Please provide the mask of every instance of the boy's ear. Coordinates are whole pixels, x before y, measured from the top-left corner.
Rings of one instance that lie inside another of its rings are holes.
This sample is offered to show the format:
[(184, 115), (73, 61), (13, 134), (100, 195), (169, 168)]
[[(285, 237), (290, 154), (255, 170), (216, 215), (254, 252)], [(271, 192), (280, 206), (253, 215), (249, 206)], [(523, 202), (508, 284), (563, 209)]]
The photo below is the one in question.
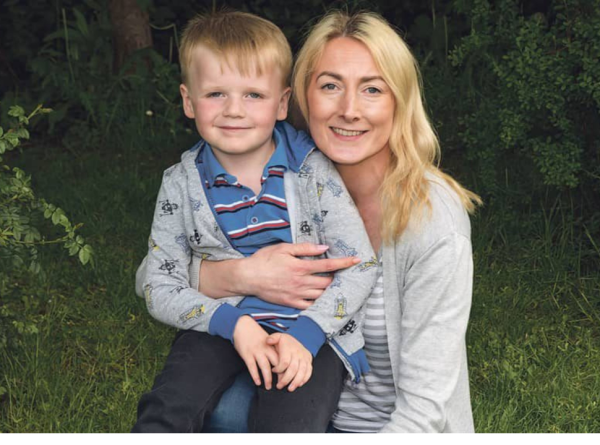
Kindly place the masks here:
[(189, 118), (194, 119), (195, 117), (194, 111), (191, 98), (190, 98), (188, 89), (185, 84), (182, 83), (180, 86), (180, 91), (182, 98), (183, 102), (184, 114)]
[(291, 88), (287, 87), (282, 93), (279, 105), (277, 116), (277, 120), (281, 121), (286, 119), (288, 114), (289, 102), (290, 97), (291, 93)]

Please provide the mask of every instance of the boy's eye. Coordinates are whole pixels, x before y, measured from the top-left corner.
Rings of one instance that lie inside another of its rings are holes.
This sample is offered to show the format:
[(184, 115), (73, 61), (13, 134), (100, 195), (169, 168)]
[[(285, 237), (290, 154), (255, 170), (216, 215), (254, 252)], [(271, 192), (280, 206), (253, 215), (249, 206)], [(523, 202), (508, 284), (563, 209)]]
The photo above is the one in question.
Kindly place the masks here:
[(207, 97), (210, 98), (222, 97), (223, 95), (223, 93), (219, 92), (211, 92), (207, 94)]
[(253, 99), (258, 99), (262, 97), (259, 93), (256, 93), (252, 92), (254, 93), (249, 93), (248, 96)]

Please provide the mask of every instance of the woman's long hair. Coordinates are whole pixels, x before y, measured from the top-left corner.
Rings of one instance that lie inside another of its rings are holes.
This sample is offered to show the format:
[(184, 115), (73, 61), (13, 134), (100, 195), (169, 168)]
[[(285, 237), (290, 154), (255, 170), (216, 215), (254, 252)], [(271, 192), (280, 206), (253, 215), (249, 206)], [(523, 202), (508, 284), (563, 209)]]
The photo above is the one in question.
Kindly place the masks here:
[(439, 142), (426, 114), (421, 93), (421, 80), (417, 64), (407, 45), (385, 20), (375, 13), (363, 12), (352, 15), (339, 11), (329, 13), (313, 27), (298, 55), (294, 70), (292, 83), (295, 101), (307, 123), (309, 119), (307, 91), (315, 67), (318, 63), (327, 43), (337, 37), (349, 37), (361, 42), (369, 49), (377, 67), (395, 97), (394, 122), (389, 142), (391, 161), (380, 189), (383, 217), (382, 236), (388, 242), (399, 238), (407, 227), (412, 217), (419, 219), (425, 208), (430, 208), (429, 183), (426, 178), (427, 171), (446, 181), (458, 195), (466, 210), (471, 214), (481, 201), (477, 195), (465, 189), (456, 181), (438, 168), (440, 153)]

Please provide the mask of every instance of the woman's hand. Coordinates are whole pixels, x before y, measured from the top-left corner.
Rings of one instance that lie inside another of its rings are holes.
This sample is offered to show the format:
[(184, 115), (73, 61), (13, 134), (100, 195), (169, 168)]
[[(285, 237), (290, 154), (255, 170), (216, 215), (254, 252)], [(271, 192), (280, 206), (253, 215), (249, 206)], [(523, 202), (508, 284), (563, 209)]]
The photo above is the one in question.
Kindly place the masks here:
[(332, 276), (317, 276), (316, 273), (331, 273), (351, 266), (361, 261), (352, 257), (348, 258), (334, 259), (308, 260), (297, 258), (303, 256), (315, 256), (323, 254), (329, 247), (307, 243), (301, 244), (287, 244), (283, 243), (261, 249), (247, 259), (246, 282), (251, 295), (256, 295), (265, 301), (304, 310), (308, 308), (323, 292), (331, 284)]
[(315, 276), (316, 273), (331, 273), (354, 265), (360, 262), (359, 258), (351, 257), (332, 259), (306, 260), (297, 257), (316, 256), (324, 253), (329, 247), (309, 243), (297, 244), (283, 243), (263, 248), (247, 258), (235, 260), (217, 262), (203, 261), (200, 272), (200, 291), (213, 298), (236, 295), (255, 295), (265, 301), (304, 310), (311, 306), (332, 281), (332, 277)]

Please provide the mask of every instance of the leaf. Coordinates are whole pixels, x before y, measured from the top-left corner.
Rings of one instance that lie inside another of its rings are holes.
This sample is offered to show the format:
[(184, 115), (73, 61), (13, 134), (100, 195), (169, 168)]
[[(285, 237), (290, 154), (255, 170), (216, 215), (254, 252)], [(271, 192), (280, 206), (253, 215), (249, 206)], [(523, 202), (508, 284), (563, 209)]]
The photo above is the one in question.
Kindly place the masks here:
[(19, 140), (17, 135), (13, 132), (9, 132), (4, 135), (5, 140), (8, 141), (9, 144), (13, 146), (7, 148), (11, 149), (15, 147), (19, 144)]
[(51, 33), (44, 37), (44, 42), (48, 42), (52, 40), (59, 39), (63, 39), (65, 38), (65, 34), (63, 29), (61, 29)]
[(36, 261), (32, 261), (29, 267), (29, 271), (34, 274), (39, 274), (41, 268), (40, 264)]
[(9, 116), (15, 117), (24, 116), (25, 114), (24, 109), (21, 107), (17, 105), (16, 105), (9, 107), (9, 113), (8, 111)]
[(17, 129), (16, 132), (15, 132), (19, 138), (24, 139), (29, 139), (30, 137), (30, 135), (27, 129), (25, 128), (21, 128)]
[(74, 8), (73, 11), (75, 15), (76, 19), (76, 23), (78, 28), (82, 35), (87, 37), (89, 33), (88, 26), (85, 18), (81, 12), (78, 9)]
[(86, 244), (79, 252), (79, 259), (80, 261), (83, 265), (87, 264), (90, 260), (93, 254), (93, 250), (91, 246)]
[(60, 208), (58, 208), (53, 212), (52, 217), (52, 222), (54, 225), (58, 225), (60, 221), (61, 216), (65, 214), (64, 213)]
[(69, 249), (69, 255), (72, 256), (73, 256), (79, 252), (80, 250), (79, 246), (77, 244), (73, 244)]

